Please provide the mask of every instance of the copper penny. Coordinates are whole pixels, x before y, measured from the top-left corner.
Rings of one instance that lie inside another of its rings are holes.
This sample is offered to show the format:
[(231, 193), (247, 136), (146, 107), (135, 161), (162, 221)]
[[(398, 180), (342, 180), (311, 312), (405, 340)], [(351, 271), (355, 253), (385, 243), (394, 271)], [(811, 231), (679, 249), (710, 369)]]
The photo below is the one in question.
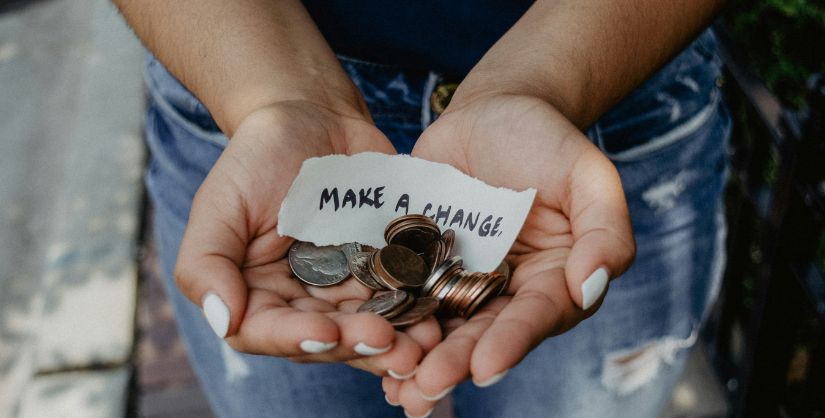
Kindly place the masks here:
[(396, 283), (391, 283), (387, 279), (388, 275), (381, 265), (379, 257), (379, 252), (377, 251), (370, 255), (368, 262), (368, 270), (374, 280), (380, 285), (386, 289), (398, 290), (398, 287), (396, 287)]
[(464, 315), (465, 319), (471, 317), (478, 309), (496, 296), (501, 291), (501, 287), (504, 283), (503, 277), (502, 277), (496, 273), (491, 273), (496, 275), (494, 280), (476, 297), (472, 303), (466, 310)]
[(421, 254), (425, 252), (428, 245), (434, 241), (440, 239), (440, 234), (437, 227), (412, 226), (412, 227), (399, 231), (390, 237), (388, 243), (402, 246), (411, 249), (417, 254)]
[(435, 298), (429, 297), (416, 298), (414, 305), (409, 310), (390, 320), (391, 324), (396, 327), (404, 327), (412, 325), (422, 321), (432, 315), (438, 310), (439, 302)]
[(441, 236), (441, 240), (444, 244), (445, 248), (445, 252), (444, 259), (448, 258), (452, 252), (454, 246), (455, 240), (455, 231), (451, 229), (447, 229)]
[(445, 243), (441, 240), (436, 240), (428, 244), (426, 249), (422, 256), (424, 260), (429, 268), (430, 273), (434, 272), (439, 265), (444, 261), (445, 257)]
[[(411, 249), (398, 245), (391, 244), (378, 251), (375, 263), (375, 269), (387, 283), (391, 284), (393, 288), (419, 288), (423, 286), (428, 274), (428, 270), (424, 260), (420, 257)], [(380, 273), (387, 273), (385, 276)]]
[(389, 222), (385, 228), (384, 237), (386, 242), (390, 242), (392, 235), (407, 226), (412, 225), (421, 225), (433, 227), (436, 229), (438, 228), (436, 224), (432, 218), (418, 214), (409, 214), (411, 215), (406, 215), (396, 218)]

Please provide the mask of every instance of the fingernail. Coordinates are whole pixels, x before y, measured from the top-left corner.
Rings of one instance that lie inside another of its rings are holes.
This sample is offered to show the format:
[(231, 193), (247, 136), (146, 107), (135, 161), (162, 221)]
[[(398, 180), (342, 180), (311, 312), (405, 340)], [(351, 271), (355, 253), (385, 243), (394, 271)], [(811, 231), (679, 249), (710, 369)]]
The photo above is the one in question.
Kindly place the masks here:
[(489, 378), (483, 382), (477, 382), (474, 378), (473, 382), (476, 386), (481, 388), (488, 387), (497, 383), (504, 378), (509, 371), (509, 369), (501, 372)]
[(392, 377), (398, 380), (406, 380), (414, 376), (416, 372), (416, 369), (407, 374), (400, 374), (390, 369), (388, 369), (388, 374)]
[(299, 343), (300, 348), (305, 352), (315, 354), (322, 353), (330, 350), (337, 346), (338, 343), (335, 341), (327, 343), (322, 342), (313, 340), (304, 340)]
[(448, 394), (455, 388), (455, 384), (445, 389), (436, 395), (434, 396), (429, 396), (421, 392), (421, 397), (426, 400), (429, 401), (437, 401), (442, 399)]
[(219, 296), (209, 291), (203, 299), (202, 306), (203, 311), (209, 324), (215, 333), (221, 338), (225, 338), (228, 332), (230, 317), (230, 313), (228, 308)]
[(608, 271), (603, 267), (601, 267), (596, 270), (582, 283), (581, 288), (583, 301), (582, 302), (582, 309), (586, 310), (592, 306), (597, 301), (604, 291), (608, 281)]
[(432, 414), (433, 410), (434, 409), (431, 409), (427, 411), (422, 415), (420, 416), (415, 416), (410, 414), (410, 413), (405, 410), (404, 411), (405, 416), (408, 418), (424, 418), (428, 417)]
[(355, 352), (361, 355), (368, 356), (372, 356), (384, 353), (388, 351), (393, 346), (390, 344), (386, 347), (382, 348), (378, 348), (372, 347), (362, 342), (359, 343), (354, 346), (354, 350)]
[(389, 405), (394, 406), (398, 406), (401, 404), (399, 403), (395, 403), (391, 401), (390, 400), (386, 394), (385, 395), (385, 400)]

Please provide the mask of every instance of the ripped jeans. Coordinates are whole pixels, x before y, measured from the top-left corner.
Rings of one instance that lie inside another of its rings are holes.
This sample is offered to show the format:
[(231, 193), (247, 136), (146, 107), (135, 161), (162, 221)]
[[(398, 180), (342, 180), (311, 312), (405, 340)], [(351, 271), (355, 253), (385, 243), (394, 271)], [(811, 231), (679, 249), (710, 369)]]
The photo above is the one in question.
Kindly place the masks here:
[[(599, 312), (570, 331), (541, 343), (497, 385), (482, 389), (465, 382), (452, 393), (457, 417), (656, 417), (665, 406), (682, 371), (688, 352), (718, 291), (724, 260), (725, 225), (721, 198), (727, 173), (726, 145), (731, 123), (716, 83), (721, 71), (712, 33), (706, 32), (631, 95), (609, 112), (588, 131), (589, 136), (617, 166), (624, 186), (638, 247), (635, 263), (623, 276), (613, 281)], [(193, 365), (216, 415), (230, 417), (402, 417), (403, 411), (385, 403), (379, 378), (340, 364), (299, 365), (282, 359), (236, 353), (212, 332), (199, 307), (186, 300), (173, 284), (172, 271), (194, 194), (227, 143), (206, 109), (153, 58), (148, 56), (146, 79), (152, 96), (145, 127), (151, 158), (146, 180), (155, 211), (154, 220), (168, 292)], [(341, 57), (341, 63), (362, 92), (378, 127), (392, 140), (399, 152), (409, 152), (422, 130), (436, 117), (428, 99), (442, 78), (436, 73), (410, 71)]]

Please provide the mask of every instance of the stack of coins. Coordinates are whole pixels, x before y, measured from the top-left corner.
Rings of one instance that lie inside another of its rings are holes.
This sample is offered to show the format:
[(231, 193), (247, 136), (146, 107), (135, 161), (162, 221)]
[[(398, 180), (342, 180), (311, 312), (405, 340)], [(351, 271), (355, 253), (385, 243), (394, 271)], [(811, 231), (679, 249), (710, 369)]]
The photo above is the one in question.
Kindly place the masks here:
[(457, 316), (469, 318), (487, 301), (501, 294), (506, 288), (509, 283), (509, 274), (505, 275), (497, 271), (486, 273), (465, 271), (462, 266), (462, 259), (458, 256), (454, 256), (440, 265), (430, 276), (422, 289), (422, 295), (434, 297), (440, 302), (440, 310), (446, 317)]
[(313, 286), (332, 286), (352, 277), (368, 288), (378, 291), (373, 298), (363, 304), (359, 311), (376, 313), (387, 319), (396, 327), (408, 326), (423, 320), (437, 311), (445, 317), (458, 316), (469, 318), (486, 302), (505, 291), (509, 281), (509, 267), (504, 261), (495, 272), (485, 273), (464, 271), (460, 256), (450, 257), (455, 240), (455, 233), (451, 228), (442, 233), (432, 218), (421, 215), (406, 215), (393, 220), (385, 227), (384, 238), (388, 245), (379, 249), (356, 243), (320, 247), (304, 242), (296, 242), (290, 250), (288, 258), (291, 269), (300, 281)]

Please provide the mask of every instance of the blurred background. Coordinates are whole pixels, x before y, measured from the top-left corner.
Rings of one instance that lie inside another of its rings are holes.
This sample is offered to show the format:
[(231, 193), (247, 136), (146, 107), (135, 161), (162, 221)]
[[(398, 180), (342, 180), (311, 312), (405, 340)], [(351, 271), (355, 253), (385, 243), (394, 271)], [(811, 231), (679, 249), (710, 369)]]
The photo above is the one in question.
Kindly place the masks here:
[[(190, 369), (161, 285), (154, 241), (148, 227), (152, 208), (146, 206), (142, 182), (146, 154), (141, 135), (146, 100), (142, 78), (143, 49), (114, 9), (106, 0), (0, 0), (0, 417), (210, 416), (209, 410)], [(727, 69), (723, 85), (736, 122), (731, 153), (734, 168), (728, 188), (728, 265), (722, 294), (664, 417), (825, 417), (825, 99), (825, 3), (821, 0), (732, 0), (716, 24)], [(437, 409), (436, 416), (449, 417), (447, 402)]]

